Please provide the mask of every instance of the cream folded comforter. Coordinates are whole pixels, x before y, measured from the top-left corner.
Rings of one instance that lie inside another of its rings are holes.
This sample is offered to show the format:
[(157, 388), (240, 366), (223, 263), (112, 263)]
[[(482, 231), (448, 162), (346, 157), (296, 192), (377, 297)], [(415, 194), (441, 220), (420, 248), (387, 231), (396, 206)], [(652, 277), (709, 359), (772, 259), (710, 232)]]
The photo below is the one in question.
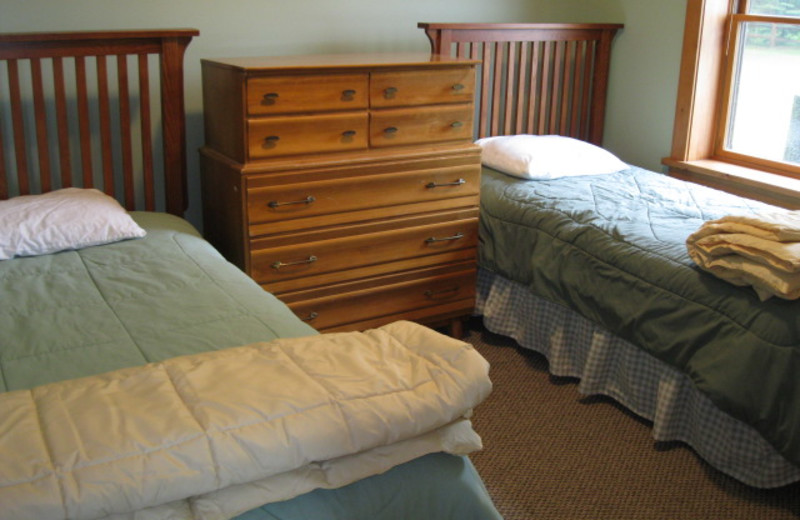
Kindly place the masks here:
[(773, 296), (789, 299), (800, 299), (800, 212), (787, 211), (755, 216), (728, 216), (705, 223), (687, 239), (687, 248), (691, 257), (700, 267), (733, 284), (752, 286), (763, 301)]
[(0, 519), (191, 518), (228, 518), (267, 502), (288, 499), (318, 487), (338, 487), (431, 452), (444, 451), (462, 455), (480, 448), (480, 441), (466, 417), (489, 393), (488, 364), (470, 345), (409, 322), (398, 322), (362, 333), (340, 333), (279, 340), (172, 359), (162, 362), (0, 395)]

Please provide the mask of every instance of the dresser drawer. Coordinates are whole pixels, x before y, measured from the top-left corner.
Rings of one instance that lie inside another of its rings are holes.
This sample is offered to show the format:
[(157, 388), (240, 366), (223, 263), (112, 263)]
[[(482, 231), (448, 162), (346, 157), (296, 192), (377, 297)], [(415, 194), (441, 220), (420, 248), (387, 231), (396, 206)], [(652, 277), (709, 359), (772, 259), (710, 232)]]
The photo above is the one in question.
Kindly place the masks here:
[(367, 133), (369, 118), (367, 112), (350, 112), (305, 116), (272, 117), (248, 120), (248, 149), (250, 159), (260, 159), (299, 154), (355, 150), (366, 149), (368, 144)]
[(384, 274), (398, 270), (400, 263), (404, 269), (430, 266), (432, 262), (445, 263), (463, 259), (463, 255), (449, 255), (451, 251), (471, 249), (468, 258), (472, 256), (477, 245), (478, 218), (460, 220), (346, 236), (326, 240), (308, 241), (299, 239), (299, 243), (278, 247), (259, 249), (251, 246), (251, 275), (256, 281), (275, 294), (312, 287), (321, 284), (322, 275), (336, 272), (334, 280), (340, 282), (361, 277)]
[(473, 135), (473, 106), (460, 104), (398, 109), (376, 110), (372, 112), (370, 124), (370, 145), (377, 148), (391, 146), (462, 140), (471, 140)]
[(364, 109), (368, 106), (368, 92), (369, 78), (366, 74), (301, 75), (254, 77), (247, 80), (247, 114), (252, 115), (262, 115)]
[(476, 271), (472, 269), (428, 277), (420, 277), (413, 280), (379, 285), (346, 293), (333, 294), (309, 300), (287, 301), (289, 307), (301, 318), (317, 329), (322, 331), (385, 317), (401, 318), (403, 313), (424, 311), (431, 315), (437, 315), (437, 308), (451, 312), (460, 310), (462, 314), (471, 314), (474, 304)]
[[(251, 226), (262, 223), (283, 222), (295, 219), (332, 215), (373, 208), (461, 197), (477, 197), (479, 193), (480, 169), (476, 167), (447, 167), (398, 173), (339, 178), (331, 180), (252, 188), (247, 189), (248, 222)], [(317, 225), (327, 225), (324, 217)], [(477, 204), (477, 198), (469, 204)], [(398, 214), (402, 214), (402, 209), (398, 209)], [(341, 224), (343, 219), (335, 219)]]
[(475, 92), (475, 71), (473, 67), (461, 67), (435, 70), (427, 70), (376, 72), (371, 75), (370, 84), (370, 105), (375, 108), (394, 107), (448, 103), (472, 103)]

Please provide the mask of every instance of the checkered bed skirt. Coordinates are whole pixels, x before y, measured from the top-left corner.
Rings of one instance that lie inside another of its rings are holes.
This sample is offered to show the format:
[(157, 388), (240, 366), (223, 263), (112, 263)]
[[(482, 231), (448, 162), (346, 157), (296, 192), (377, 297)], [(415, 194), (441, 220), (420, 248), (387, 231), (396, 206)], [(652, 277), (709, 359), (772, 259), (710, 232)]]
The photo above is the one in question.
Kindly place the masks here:
[(478, 273), (478, 290), (475, 314), (483, 316), (484, 324), (490, 331), (513, 338), (522, 346), (543, 354), (548, 359), (551, 374), (580, 378), (579, 391), (585, 395), (600, 394), (611, 397), (638, 415), (653, 422), (653, 437), (658, 441), (683, 441), (712, 466), (750, 486), (765, 488), (778, 487), (800, 480), (800, 468), (790, 463), (773, 448), (756, 430), (721, 411), (703, 394), (698, 391), (687, 376), (573, 311), (532, 294), (525, 286), (482, 269)]

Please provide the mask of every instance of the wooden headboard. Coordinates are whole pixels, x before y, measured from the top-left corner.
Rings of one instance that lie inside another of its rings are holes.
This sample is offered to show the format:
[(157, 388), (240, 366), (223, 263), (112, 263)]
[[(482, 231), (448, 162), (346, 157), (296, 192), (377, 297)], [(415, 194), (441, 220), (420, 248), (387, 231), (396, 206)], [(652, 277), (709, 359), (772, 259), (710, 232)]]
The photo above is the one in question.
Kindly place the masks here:
[(479, 79), (477, 137), (517, 134), (554, 134), (570, 136), (600, 145), (602, 140), (611, 46), (614, 34), (624, 26), (620, 24), (479, 24), (466, 23), (445, 24), (419, 23), (418, 27), (424, 29), (430, 41), (432, 53), (458, 56), (481, 60)]
[(97, 188), (116, 198), (128, 209), (161, 210), (181, 216), (187, 207), (185, 122), (183, 80), (183, 59), (186, 47), (199, 32), (193, 29), (168, 30), (146, 30), (0, 34), (0, 196), (0, 200), (14, 196), (46, 192), (63, 187)]

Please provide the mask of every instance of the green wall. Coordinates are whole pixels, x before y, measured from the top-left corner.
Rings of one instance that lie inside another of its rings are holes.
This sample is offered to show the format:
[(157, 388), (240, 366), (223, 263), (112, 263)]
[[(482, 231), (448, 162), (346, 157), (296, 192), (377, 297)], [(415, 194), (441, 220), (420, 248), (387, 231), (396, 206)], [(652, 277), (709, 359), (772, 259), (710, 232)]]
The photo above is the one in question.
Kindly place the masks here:
[(200, 36), (193, 41), (186, 54), (186, 76), (189, 166), (191, 174), (189, 220), (200, 225), (200, 206), (197, 150), (203, 142), (199, 59), (209, 57), (339, 52), (427, 51), (428, 42), (416, 22), (620, 22), (626, 25), (615, 41), (606, 129), (605, 145), (628, 162), (660, 171), (660, 158), (669, 152), (686, 0), (248, 0), (127, 0), (0, 0), (0, 32), (187, 27), (200, 29)]

